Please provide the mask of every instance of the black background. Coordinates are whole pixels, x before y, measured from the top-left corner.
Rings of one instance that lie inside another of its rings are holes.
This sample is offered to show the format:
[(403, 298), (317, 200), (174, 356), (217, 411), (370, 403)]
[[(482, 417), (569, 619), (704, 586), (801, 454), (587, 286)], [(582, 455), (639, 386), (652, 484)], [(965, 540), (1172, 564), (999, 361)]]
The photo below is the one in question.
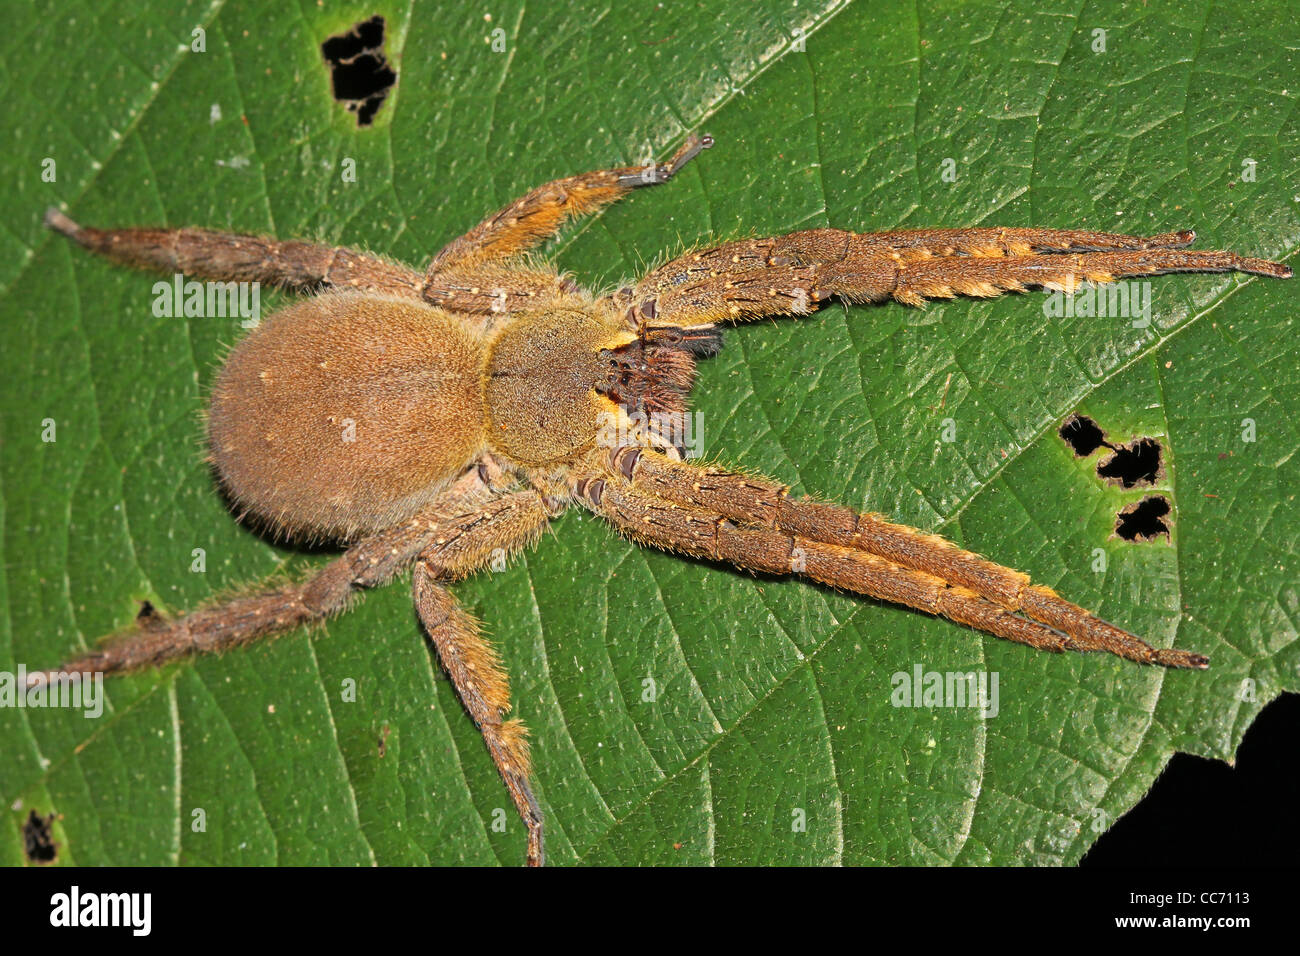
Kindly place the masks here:
[(1234, 765), (1176, 753), (1149, 794), (1099, 839), (1081, 863), (1085, 867), (1164, 866), (1295, 866), (1300, 858), (1300, 694), (1284, 694), (1266, 706), (1245, 734)]

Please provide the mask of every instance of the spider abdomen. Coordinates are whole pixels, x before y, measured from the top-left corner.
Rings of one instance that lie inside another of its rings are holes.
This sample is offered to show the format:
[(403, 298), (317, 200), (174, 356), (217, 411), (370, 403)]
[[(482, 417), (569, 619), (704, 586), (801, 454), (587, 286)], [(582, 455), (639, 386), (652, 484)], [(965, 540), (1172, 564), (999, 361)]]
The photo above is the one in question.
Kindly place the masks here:
[(236, 504), (286, 535), (345, 539), (390, 526), (417, 511), (476, 459), (483, 446), (482, 370), (486, 355), (478, 339), (456, 318), (438, 309), (405, 299), (349, 294), (308, 298), (268, 318), (233, 349), (217, 378), (211, 399), (208, 432), (213, 462), (221, 482)]

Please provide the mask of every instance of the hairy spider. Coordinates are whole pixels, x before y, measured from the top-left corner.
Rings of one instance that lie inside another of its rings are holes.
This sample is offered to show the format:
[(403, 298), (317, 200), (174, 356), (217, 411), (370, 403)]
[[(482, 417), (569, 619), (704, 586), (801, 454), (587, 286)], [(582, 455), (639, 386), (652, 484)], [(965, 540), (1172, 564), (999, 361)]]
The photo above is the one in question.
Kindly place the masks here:
[(510, 706), (507, 676), (493, 647), (447, 589), (447, 584), (535, 541), (549, 520), (574, 504), (590, 510), (636, 542), (773, 575), (796, 574), (838, 588), (905, 605), (1041, 650), (1105, 651), (1139, 663), (1205, 669), (1208, 658), (1187, 650), (1156, 648), (1004, 567), (931, 535), (850, 508), (789, 496), (785, 487), (755, 476), (687, 462), (658, 422), (685, 413), (698, 359), (717, 351), (722, 321), (811, 313), (831, 296), (855, 303), (995, 295), (1034, 286), (1071, 291), (1077, 283), (1160, 273), (1238, 271), (1286, 279), (1293, 272), (1284, 264), (1217, 251), (1186, 251), (1192, 231), (1148, 237), (1034, 228), (935, 229), (859, 234), (828, 228), (726, 243), (680, 255), (626, 288), (595, 296), (550, 267), (518, 257), (572, 215), (591, 212), (639, 186), (663, 183), (713, 141), (692, 136), (667, 163), (612, 169), (556, 180), (528, 193), (440, 250), (424, 272), (348, 249), (194, 229), (85, 229), (51, 208), (46, 223), (86, 248), (121, 263), (218, 280), (260, 281), (310, 295), (267, 319), (232, 350), (216, 378), (207, 416), (211, 464), (236, 510), (289, 539), (338, 541), (346, 551), (305, 581), (245, 595), (122, 634), (64, 665), (64, 671), (114, 672), (154, 666), (187, 653), (218, 651), (342, 611), (355, 591), (383, 583), (412, 564), (415, 607), (460, 698), (477, 725), (527, 829), (527, 863), (543, 860), (542, 815), (530, 787), (529, 753), (521, 720), (504, 718)]

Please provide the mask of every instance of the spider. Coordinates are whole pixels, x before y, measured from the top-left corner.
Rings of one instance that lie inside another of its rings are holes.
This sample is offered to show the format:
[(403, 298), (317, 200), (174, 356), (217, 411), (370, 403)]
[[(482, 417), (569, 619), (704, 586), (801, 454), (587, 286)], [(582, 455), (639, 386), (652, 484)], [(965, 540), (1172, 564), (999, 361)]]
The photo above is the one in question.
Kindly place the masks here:
[(211, 465), (237, 516), (288, 540), (333, 541), (347, 550), (304, 581), (258, 590), (115, 636), (62, 666), (65, 672), (120, 672), (149, 667), (192, 653), (220, 651), (343, 611), (357, 591), (382, 584), (410, 566), (415, 608), (464, 707), (479, 729), (527, 831), (527, 864), (543, 862), (543, 817), (532, 791), (525, 726), (511, 718), (508, 679), (497, 653), (447, 585), (535, 541), (551, 519), (573, 505), (592, 511), (635, 542), (768, 575), (798, 575), (840, 589), (917, 609), (1042, 651), (1105, 651), (1138, 663), (1204, 669), (1208, 658), (1188, 650), (1153, 647), (1013, 571), (931, 535), (849, 508), (797, 496), (761, 477), (688, 461), (661, 422), (685, 414), (698, 360), (717, 352), (723, 322), (811, 313), (832, 296), (853, 303), (996, 295), (1036, 287), (1072, 291), (1077, 284), (1159, 273), (1236, 271), (1286, 279), (1293, 271), (1283, 264), (1216, 251), (1187, 251), (1191, 230), (1148, 237), (1037, 228), (933, 229), (857, 234), (830, 227), (725, 243), (675, 257), (631, 285), (599, 296), (522, 252), (553, 234), (567, 217), (591, 212), (640, 187), (664, 183), (713, 141), (692, 135), (667, 163), (611, 169), (555, 180), (528, 193), (438, 251), (424, 272), (349, 249), (195, 229), (86, 229), (52, 208), (46, 224), (87, 249), (120, 263), (205, 278), (265, 282), (307, 295), (256, 326), (228, 355), (214, 382), (206, 418)]

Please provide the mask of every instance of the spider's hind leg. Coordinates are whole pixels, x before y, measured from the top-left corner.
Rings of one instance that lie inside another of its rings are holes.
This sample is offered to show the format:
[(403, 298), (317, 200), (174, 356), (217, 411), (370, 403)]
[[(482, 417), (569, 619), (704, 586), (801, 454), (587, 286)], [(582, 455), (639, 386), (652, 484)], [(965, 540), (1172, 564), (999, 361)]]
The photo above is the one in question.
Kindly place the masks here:
[(45, 224), (83, 247), (118, 264), (167, 273), (180, 273), (196, 278), (224, 282), (237, 281), (258, 282), (296, 292), (313, 293), (328, 289), (364, 291), (368, 293), (419, 298), (425, 282), (422, 275), (404, 266), (346, 248), (299, 241), (280, 241), (260, 236), (226, 233), (200, 228), (138, 228), (100, 229), (81, 226), (52, 206), (46, 211)]
[[(394, 528), (362, 540), (306, 581), (233, 598), (225, 602), (121, 635), (63, 665), (59, 671), (74, 673), (114, 673), (156, 667), (179, 657), (233, 649), (261, 637), (324, 618), (344, 609), (357, 590), (382, 583), (416, 561), (413, 582), (415, 605), (458, 695), (479, 729), (528, 831), (528, 863), (542, 863), (542, 818), (530, 788), (528, 750), (522, 721), (503, 719), (510, 706), (508, 681), (497, 654), (481, 634), (476, 623), (457, 604), (444, 585), (533, 542), (557, 508), (540, 494), (532, 490), (503, 494), (489, 500), (466, 498), (443, 502), (443, 509), (424, 512)], [(30, 672), (30, 685), (49, 679), (51, 671)]]
[[(360, 591), (383, 583), (411, 564), (444, 530), (445, 512), (434, 508), (395, 527), (363, 539), (304, 581), (250, 591), (170, 619), (149, 619), (130, 630), (111, 636), (65, 663), (57, 670), (72, 673), (124, 673), (159, 667), (175, 659), (199, 654), (220, 653), (303, 624), (320, 621), (344, 610)], [(34, 682), (47, 672), (40, 671), (29, 674)]]

